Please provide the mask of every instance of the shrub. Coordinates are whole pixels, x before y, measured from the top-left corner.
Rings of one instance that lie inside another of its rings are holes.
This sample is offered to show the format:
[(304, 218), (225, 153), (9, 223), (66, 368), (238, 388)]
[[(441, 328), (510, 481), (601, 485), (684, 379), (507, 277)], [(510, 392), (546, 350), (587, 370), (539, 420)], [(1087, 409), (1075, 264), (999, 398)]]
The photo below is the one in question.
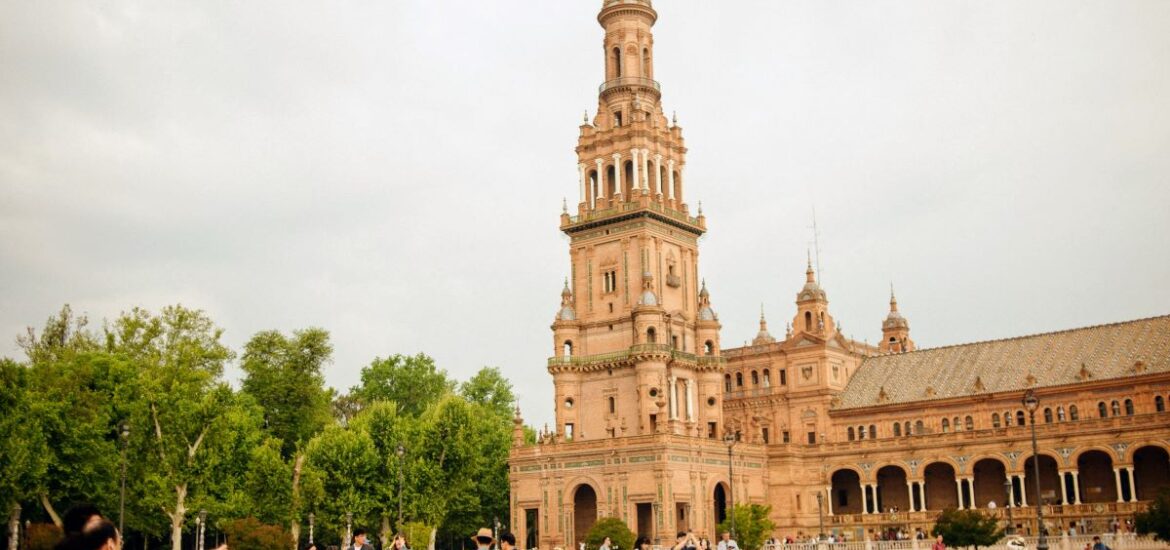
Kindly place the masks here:
[(1141, 535), (1153, 534), (1155, 539), (1165, 542), (1170, 542), (1170, 488), (1163, 488), (1149, 505), (1148, 509), (1135, 515), (1135, 530)]
[(63, 538), (63, 534), (60, 528), (50, 523), (36, 523), (29, 525), (25, 533), (26, 541), (25, 549), (30, 550), (52, 550), (55, 545)]
[(587, 533), (584, 540), (587, 550), (594, 550), (598, 548), (606, 537), (610, 538), (614, 546), (621, 550), (632, 550), (635, 540), (635, 535), (621, 519), (611, 517), (598, 520)]
[(998, 520), (978, 510), (963, 510), (947, 509), (940, 514), (932, 531), (935, 536), (942, 535), (944, 544), (950, 547), (965, 547), (972, 546), (977, 549), (981, 546), (990, 546), (994, 544), (1002, 537), (1003, 533), (998, 526)]
[(245, 518), (231, 521), (222, 526), (231, 550), (287, 550), (292, 544), (290, 534), (280, 526), (263, 524), (257, 518)]

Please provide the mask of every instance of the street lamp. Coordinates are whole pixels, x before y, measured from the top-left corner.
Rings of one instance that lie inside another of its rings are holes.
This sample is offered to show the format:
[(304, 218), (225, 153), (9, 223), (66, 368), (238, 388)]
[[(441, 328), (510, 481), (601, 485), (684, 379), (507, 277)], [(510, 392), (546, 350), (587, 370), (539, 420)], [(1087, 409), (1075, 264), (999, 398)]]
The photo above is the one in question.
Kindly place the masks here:
[(124, 422), (120, 427), (120, 434), (122, 441), (120, 491), (119, 524), (119, 533), (124, 535), (124, 513), (125, 491), (127, 460), (127, 451), (130, 432), (129, 424)]
[(198, 535), (197, 550), (204, 550), (205, 541), (204, 536), (206, 523), (207, 513), (206, 509), (201, 509), (198, 514), (197, 537)]
[(405, 452), (404, 446), (399, 442), (396, 449), (396, 454), (398, 458), (399, 465), (398, 472), (398, 524), (397, 528), (401, 531), (403, 527), (402, 500), (403, 484), (404, 477), (403, 468), (403, 460)]
[(723, 438), (728, 450), (728, 456), (729, 494), (728, 517), (730, 525), (730, 531), (731, 539), (735, 540), (736, 536), (734, 509), (734, 492), (733, 469), (733, 448), (736, 442), (736, 438), (733, 432), (728, 432)]
[(1005, 503), (1007, 518), (1007, 528), (1005, 532), (1006, 535), (1011, 535), (1014, 524), (1012, 517), (1013, 499), (1013, 483), (1010, 477), (1005, 477), (1004, 485), (1005, 491)]
[(823, 493), (819, 492), (816, 494), (818, 503), (818, 520), (819, 524), (818, 535), (818, 542), (824, 539), (823, 516), (823, 503), (824, 497)]
[(308, 542), (311, 547), (313, 544), (314, 534), (314, 530), (315, 514), (311, 512), (308, 515), (309, 527)]
[(1039, 405), (1039, 400), (1031, 388), (1024, 393), (1023, 404), (1028, 411), (1030, 416), (1033, 456), (1035, 487), (1037, 503), (1036, 503), (1038, 534), (1037, 550), (1048, 550), (1047, 539), (1043, 519), (1043, 503), (1040, 490), (1040, 474), (1038, 448), (1036, 432), (1035, 413)]
[(352, 520), (353, 516), (352, 512), (346, 512), (346, 539), (343, 543), (343, 548), (352, 538)]

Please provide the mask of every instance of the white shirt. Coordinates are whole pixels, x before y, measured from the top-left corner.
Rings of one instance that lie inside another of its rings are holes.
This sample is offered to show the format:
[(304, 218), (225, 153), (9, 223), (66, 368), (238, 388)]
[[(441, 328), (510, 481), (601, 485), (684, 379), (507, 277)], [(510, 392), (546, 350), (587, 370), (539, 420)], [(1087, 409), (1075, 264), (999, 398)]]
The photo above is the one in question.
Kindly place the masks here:
[(736, 541), (733, 539), (726, 541), (722, 541), (722, 540), (718, 543), (717, 550), (739, 550)]

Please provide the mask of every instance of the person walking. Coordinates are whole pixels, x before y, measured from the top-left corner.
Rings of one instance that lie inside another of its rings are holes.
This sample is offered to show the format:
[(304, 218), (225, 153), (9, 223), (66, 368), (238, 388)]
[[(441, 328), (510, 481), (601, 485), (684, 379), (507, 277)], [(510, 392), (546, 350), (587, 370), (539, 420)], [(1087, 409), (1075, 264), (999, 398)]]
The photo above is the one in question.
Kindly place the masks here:
[(935, 542), (931, 545), (931, 550), (946, 550), (946, 546), (943, 541), (943, 537), (940, 533), (936, 538)]
[(730, 532), (726, 531), (722, 533), (722, 540), (718, 544), (717, 550), (739, 550), (737, 542), (731, 538)]
[(476, 535), (471, 539), (477, 544), (477, 550), (489, 550), (493, 542), (494, 542), (493, 531), (489, 528), (484, 527), (479, 529)]
[(516, 542), (514, 534), (509, 531), (505, 531), (499, 534), (499, 544), (500, 550), (515, 550), (515, 546)]

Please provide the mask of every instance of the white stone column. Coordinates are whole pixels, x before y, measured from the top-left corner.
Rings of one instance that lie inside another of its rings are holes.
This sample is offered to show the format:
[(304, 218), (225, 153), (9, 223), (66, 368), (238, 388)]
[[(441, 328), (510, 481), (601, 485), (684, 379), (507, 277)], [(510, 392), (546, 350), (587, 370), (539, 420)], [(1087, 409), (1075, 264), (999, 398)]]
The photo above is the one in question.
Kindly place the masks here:
[(956, 483), (958, 499), (958, 509), (961, 510), (965, 509), (965, 500), (963, 492), (963, 479), (959, 478), (961, 479), (956, 479)]
[(1069, 504), (1069, 501), (1067, 491), (1067, 477), (1066, 479), (1067, 472), (1060, 472), (1059, 474), (1061, 493), (1061, 504)]
[(863, 513), (868, 514), (872, 513), (871, 510), (869, 492), (869, 484), (861, 484), (861, 491), (863, 499)]
[(907, 481), (908, 493), (908, 512), (915, 512), (915, 495), (914, 482)]
[(604, 159), (598, 158), (595, 160), (597, 168), (597, 181), (598, 187), (597, 192), (597, 196), (593, 197), (594, 206), (596, 207), (596, 200), (599, 198), (605, 198), (605, 185), (606, 183), (604, 179), (605, 175), (604, 168)]
[(668, 182), (667, 186), (668, 199), (674, 200), (675, 196), (674, 193), (674, 166), (675, 162), (672, 158), (667, 161), (668, 173)]
[(687, 379), (684, 381), (685, 385), (686, 409), (686, 418), (689, 422), (694, 420), (694, 406), (693, 402), (694, 398), (693, 383), (693, 379)]
[(975, 494), (974, 490), (973, 477), (965, 479), (969, 492), (968, 490), (970, 502), (969, 503), (969, 507), (973, 509), (977, 508)]
[(615, 186), (614, 195), (616, 197), (622, 195), (622, 171), (621, 160), (622, 156), (617, 152), (612, 155), (614, 163), (614, 182)]
[(828, 513), (829, 517), (834, 515), (833, 509), (832, 498), (832, 490), (831, 486), (825, 488), (827, 508)]
[(587, 165), (583, 163), (579, 163), (579, 193), (580, 197), (579, 202), (583, 203), (587, 201), (586, 184), (585, 170)]
[(1123, 497), (1122, 493), (1120, 469), (1115, 467), (1113, 470), (1115, 475), (1115, 482), (1117, 497), (1117, 502), (1119, 503), (1123, 502)]
[(1126, 467), (1124, 469), (1127, 475), (1128, 482), (1130, 490), (1130, 498), (1127, 502), (1137, 502), (1135, 481), (1133, 469), (1132, 467)]
[(649, 150), (645, 148), (641, 150), (642, 154), (641, 159), (643, 163), (643, 179), (639, 180), (641, 183), (641, 187), (644, 193), (649, 193), (649, 178), (648, 174), (649, 170)]
[(676, 419), (678, 410), (677, 389), (677, 379), (673, 376), (669, 379), (670, 387), (670, 419)]
[(679, 170), (679, 176), (681, 181), (679, 183), (679, 191), (676, 198), (679, 202), (683, 201), (684, 189), (685, 184), (686, 180), (685, 175), (685, 165), (680, 165)]
[(655, 196), (662, 197), (662, 169), (661, 171), (662, 158), (662, 154), (655, 154), (655, 178), (656, 182), (655, 187)]
[(1078, 505), (1081, 504), (1079, 485), (1079, 471), (1073, 471), (1071, 473), (1073, 477), (1073, 490), (1074, 504)]
[(1021, 501), (1019, 506), (1024, 507), (1028, 506), (1026, 495), (1027, 487), (1027, 478), (1026, 474), (1019, 474), (1020, 486), (1020, 493)]
[(925, 480), (921, 481), (923, 482), (919, 482), (918, 487), (920, 498), (920, 511), (925, 511), (928, 509), (926, 501), (925, 484)]
[(632, 181), (630, 182), (631, 186), (631, 195), (633, 195), (635, 190), (637, 190), (640, 184), (639, 173), (639, 165), (640, 167), (639, 154), (640, 150), (636, 148), (630, 150), (632, 162)]

